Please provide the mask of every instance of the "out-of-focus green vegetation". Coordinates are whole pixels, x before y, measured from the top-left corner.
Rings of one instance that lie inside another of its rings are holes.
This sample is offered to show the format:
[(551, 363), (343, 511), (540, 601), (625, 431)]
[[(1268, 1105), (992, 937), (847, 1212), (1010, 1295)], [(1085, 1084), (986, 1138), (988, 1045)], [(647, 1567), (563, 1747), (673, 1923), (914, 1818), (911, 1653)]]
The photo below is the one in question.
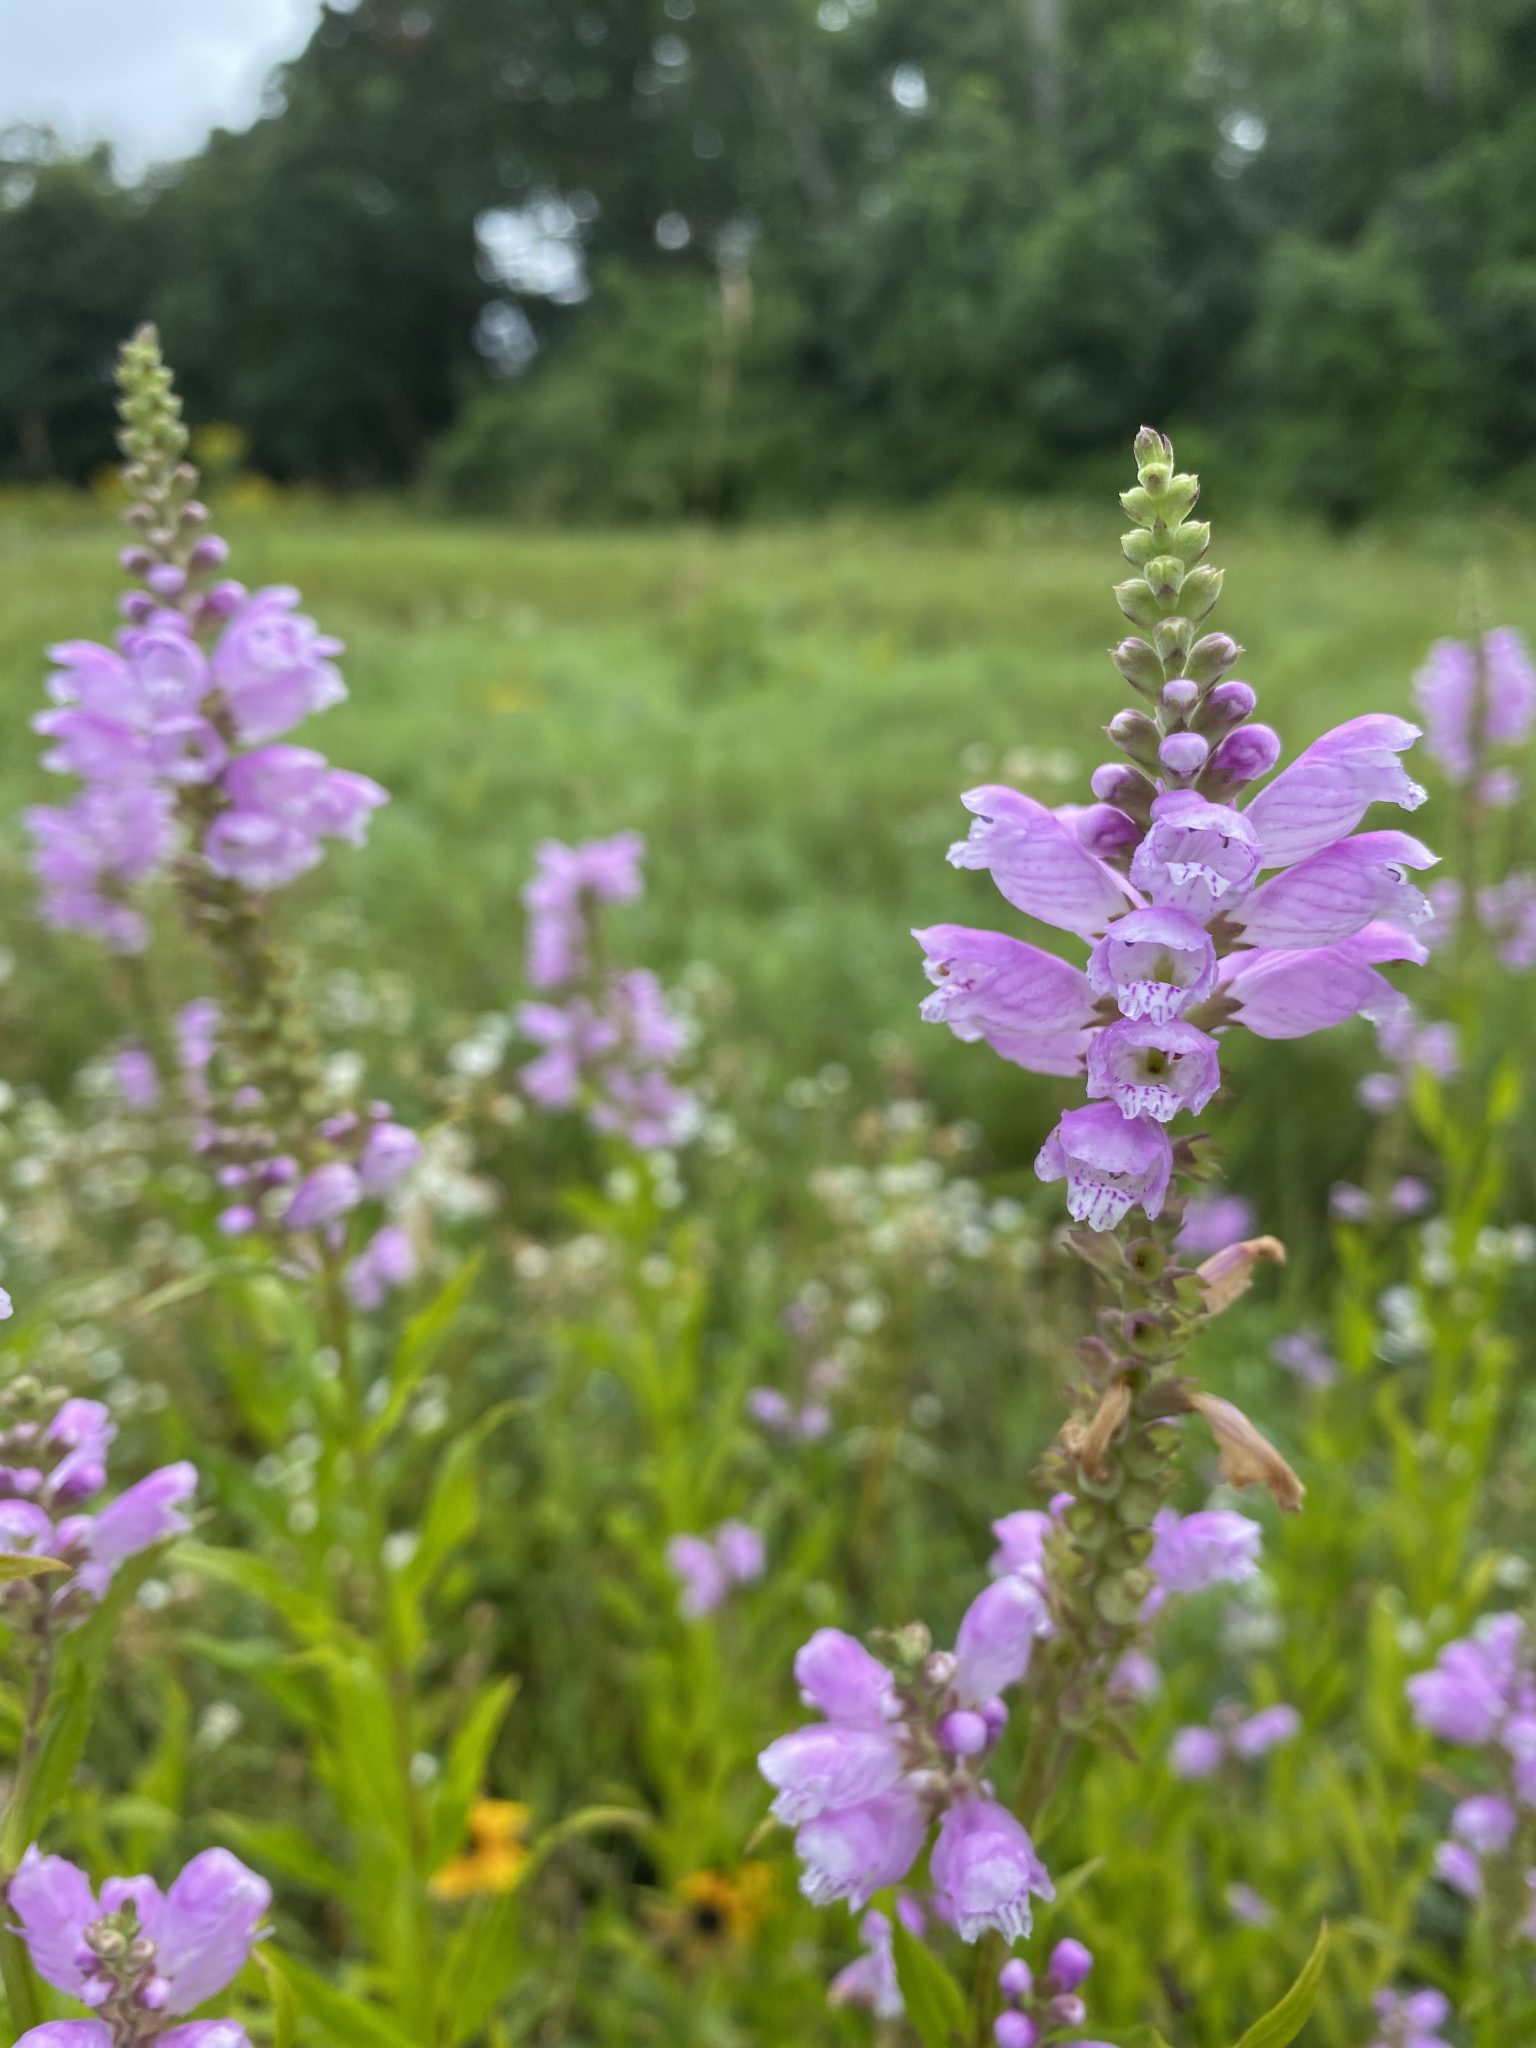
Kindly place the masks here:
[(0, 141), (0, 474), (79, 478), (110, 458), (101, 385), (122, 332), (155, 316), (199, 416), (239, 427), (264, 472), (345, 482), (422, 477), (460, 505), (584, 517), (704, 514), (1052, 487), (1149, 419), (1246, 460), (1289, 498), (1343, 520), (1491, 487), (1528, 502), (1536, 457), (1536, 122), (1536, 9), (1530, 0), (1231, 3), (1227, 0), (819, 0), (366, 0), (324, 13), (307, 49), (276, 78), (264, 118), (124, 190), (103, 154), (72, 162), (44, 135)]
[[(775, 1085), (836, 1060), (867, 1079), (893, 1045), (915, 1057), (946, 1113), (979, 1116), (1002, 1149), (1027, 1147), (1058, 1091), (954, 1043), (916, 1018), (923, 985), (912, 924), (987, 921), (973, 878), (948, 871), (942, 855), (967, 822), (956, 794), (979, 781), (1015, 781), (1057, 801), (1077, 800), (1098, 759), (1092, 734), (1120, 701), (1105, 649), (1118, 621), (1103, 581), (1118, 530), (1115, 515), (1085, 509), (959, 510), (927, 523), (848, 521), (729, 534), (701, 527), (646, 533), (530, 534), (299, 500), (245, 513), (232, 528), (246, 580), (295, 580), (319, 617), (347, 641), (353, 700), (326, 719), (326, 748), (394, 792), (368, 848), (293, 895), (347, 893), (361, 960), (386, 961), (417, 978), (420, 1013), (434, 1028), (504, 1004), (515, 981), (521, 926), (517, 895), (536, 841), (636, 826), (651, 842), (649, 899), (633, 916), (636, 945), (668, 972), (707, 961), (734, 990), (742, 1051)], [(1297, 520), (1236, 526), (1222, 519), (1227, 622), (1249, 651), (1241, 665), (1292, 748), (1363, 709), (1407, 708), (1412, 675), (1430, 640), (1481, 616), (1536, 630), (1536, 538), (1520, 524), (1370, 529), (1339, 541)], [(1234, 1179), (1292, 1230), (1311, 1228), (1328, 1185), (1356, 1156), (1366, 1123), (1338, 1079), (1341, 1033), (1296, 1046), (1234, 1049), (1239, 1072), (1254, 1071), (1229, 1126)], [(100, 562), (112, 544), (111, 511), (61, 499), (47, 524), (12, 516), (0, 528), (0, 704), (16, 732), (37, 702), (45, 643), (112, 628)], [(54, 996), (46, 1038), (23, 1034), (11, 1067), (59, 1079), (100, 1046), (101, 964), (87, 947), (37, 930), (17, 834), (0, 933)], [(9, 811), (55, 795), (30, 746), (15, 745), (0, 763), (0, 799)], [(1301, 1091), (1319, 1112), (1303, 1122), (1276, 1114)], [(1220, 519), (1229, 489), (1218, 475), (1205, 502)]]

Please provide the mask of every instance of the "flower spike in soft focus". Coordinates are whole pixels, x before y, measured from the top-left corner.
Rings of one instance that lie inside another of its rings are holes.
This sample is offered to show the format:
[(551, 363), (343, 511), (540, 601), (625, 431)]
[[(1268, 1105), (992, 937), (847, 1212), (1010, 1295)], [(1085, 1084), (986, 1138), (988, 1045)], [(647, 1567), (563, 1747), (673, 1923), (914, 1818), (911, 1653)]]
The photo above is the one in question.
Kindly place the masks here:
[(202, 2021), (161, 2032), (164, 2017), (191, 2013), (226, 1987), (245, 1964), (272, 1899), (269, 1885), (224, 1849), (210, 1849), (190, 1861), (164, 1894), (149, 1877), (111, 1878), (95, 1893), (83, 1871), (63, 1858), (45, 1855), (29, 1847), (8, 1889), (9, 1906), (35, 1968), (44, 1981), (97, 2010), (104, 2018), (86, 2023), (56, 2023), (22, 2038), (72, 2048), (183, 2048), (249, 2048), (243, 2029), (227, 2021)]
[(179, 847), (189, 854), (186, 885), (197, 896), (207, 876), (259, 893), (284, 886), (318, 863), (325, 838), (362, 844), (368, 815), (388, 798), (368, 777), (334, 769), (311, 748), (270, 744), (347, 695), (333, 660), (343, 649), (297, 610), (298, 592), (281, 587), (251, 593), (219, 576), (228, 550), (207, 528), (208, 510), (195, 499), (196, 473), (185, 460), (188, 433), (153, 329), (144, 329), (124, 348), (120, 367), (122, 444), (135, 544), (123, 553), (123, 567), (140, 588), (128, 594), (116, 647), (71, 640), (51, 647), (50, 708), (34, 721), (50, 745), (43, 765), (84, 785), (66, 807), (38, 807), (28, 814), (47, 921), (89, 932), (120, 953), (143, 950), (149, 928), (136, 900), (143, 884), (168, 869)]
[(520, 1033), (542, 1049), (518, 1077), (528, 1097), (546, 1109), (580, 1109), (598, 1132), (622, 1136), (643, 1150), (673, 1146), (690, 1136), (698, 1117), (696, 1100), (672, 1080), (671, 1071), (687, 1047), (688, 1034), (652, 972), (641, 967), (612, 972), (596, 965), (596, 925), (602, 906), (637, 901), (642, 893), (643, 838), (628, 832), (574, 845), (545, 840), (538, 849), (538, 870), (522, 893), (528, 916), (525, 971), (530, 986), (546, 993), (546, 999), (519, 1004), (513, 1016)]

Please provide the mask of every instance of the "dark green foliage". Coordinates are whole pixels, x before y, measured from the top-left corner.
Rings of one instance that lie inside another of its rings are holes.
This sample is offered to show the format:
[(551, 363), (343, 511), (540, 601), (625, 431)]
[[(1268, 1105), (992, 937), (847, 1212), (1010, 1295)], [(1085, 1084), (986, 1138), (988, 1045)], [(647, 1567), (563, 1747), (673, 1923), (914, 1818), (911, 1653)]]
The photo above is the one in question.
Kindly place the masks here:
[[(84, 477), (108, 452), (90, 408), (108, 343), (145, 310), (159, 318), (199, 414), (242, 427), (261, 470), (349, 484), (422, 475), (464, 508), (566, 516), (726, 515), (827, 501), (1038, 490), (1150, 417), (1263, 456), (1274, 484), (1343, 520), (1426, 489), (1530, 491), (1536, 468), (1536, 7), (1531, 0), (1256, 7), (1215, 0), (1015, 0), (878, 0), (364, 0), (323, 18), (308, 48), (278, 76), (265, 117), (133, 193), (114, 186), (105, 158), (29, 165), (0, 191), (0, 474)], [(562, 282), (487, 257), (477, 226), (539, 211), (578, 261)], [(520, 345), (496, 365), (481, 344), (495, 322)]]

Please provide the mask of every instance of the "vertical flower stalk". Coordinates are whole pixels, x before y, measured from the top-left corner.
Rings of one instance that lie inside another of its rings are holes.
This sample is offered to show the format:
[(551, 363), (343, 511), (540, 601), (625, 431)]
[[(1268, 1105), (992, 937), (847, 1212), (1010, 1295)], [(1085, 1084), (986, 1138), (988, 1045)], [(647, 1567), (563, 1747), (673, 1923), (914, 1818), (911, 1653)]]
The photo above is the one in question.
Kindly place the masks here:
[(273, 934), (269, 897), (318, 865), (328, 840), (360, 845), (386, 791), (288, 738), (303, 721), (346, 697), (336, 658), (343, 650), (298, 610), (298, 593), (283, 586), (251, 591), (223, 574), (229, 551), (198, 500), (180, 403), (153, 329), (144, 328), (124, 347), (119, 367), (121, 435), (133, 541), (121, 558), (131, 582), (115, 647), (75, 640), (52, 648), (51, 707), (35, 722), (50, 744), (44, 765), (82, 785), (69, 803), (29, 814), (44, 919), (91, 935), (130, 960), (150, 946), (147, 885), (164, 880), (216, 973), (219, 1000), (187, 1006), (170, 1037), (197, 1148), (224, 1195), (219, 1225), (231, 1237), (262, 1229), (282, 1241), (289, 1267), (309, 1276), (320, 1330), (339, 1368), (338, 1447), (350, 1463), (359, 1525), (358, 1562), (392, 1722), (401, 1809), (410, 1819), (414, 1939), (425, 1958), (430, 1847), (413, 1762), (417, 1745), (411, 1650), (385, 1553), (389, 1528), (353, 1320), (414, 1273), (413, 1245), (388, 1218), (350, 1258), (353, 1220), (387, 1199), (413, 1167), (420, 1145), (383, 1104), (335, 1114), (327, 1100), (318, 1041), (296, 990), (293, 965)]
[[(1379, 800), (1414, 809), (1424, 797), (1398, 760), (1418, 729), (1394, 716), (1361, 716), (1322, 736), (1279, 773), (1280, 737), (1255, 719), (1256, 691), (1230, 676), (1243, 650), (1208, 623), (1224, 579), (1208, 560), (1209, 526), (1193, 519), (1199, 480), (1175, 470), (1171, 442), (1149, 428), (1136, 437), (1137, 484), (1120, 501), (1133, 522), (1121, 545), (1135, 572), (1114, 594), (1135, 631), (1111, 652), (1116, 669), (1141, 700), (1107, 725), (1119, 756), (1094, 772), (1091, 804), (1053, 809), (1010, 787), (981, 787), (963, 797), (974, 822), (950, 862), (989, 872), (1008, 905), (1086, 947), (1078, 963), (1007, 932), (943, 924), (916, 931), (932, 987), (922, 1014), (1033, 1073), (1082, 1079), (1087, 1101), (1063, 1113), (1035, 1161), (1041, 1180), (1065, 1183), (1071, 1246), (1096, 1275), (1105, 1300), (1083, 1343), (1072, 1411), (1042, 1467), (1052, 1507), (1001, 1522), (1010, 1605), (968, 1612), (954, 1655), (904, 1631), (883, 1664), (812, 1640), (796, 1675), (829, 1721), (764, 1753), (779, 1816), (796, 1824), (808, 1895), (863, 1906), (913, 1867), (934, 1817), (940, 1822), (929, 1871), (946, 1919), (968, 1941), (985, 1938), (971, 2004), (975, 2047), (1025, 2030), (999, 2008), (1001, 1952), (1029, 1929), (1028, 1895), (1050, 1891), (1032, 1839), (1082, 1737), (1112, 1738), (1138, 1695), (1145, 1628), (1166, 1594), (1252, 1569), (1245, 1529), (1192, 1529), (1167, 1507), (1184, 1417), (1203, 1417), (1231, 1485), (1263, 1484), (1286, 1511), (1302, 1504), (1300, 1479), (1242, 1411), (1189, 1377), (1186, 1354), (1196, 1329), (1245, 1291), (1261, 1261), (1284, 1258), (1274, 1238), (1247, 1237), (1188, 1264), (1177, 1242), (1188, 1196), (1218, 1179), (1213, 1144), (1183, 1121), (1201, 1116), (1221, 1086), (1221, 1039), (1238, 1027), (1270, 1040), (1298, 1037), (1362, 1014), (1384, 1020), (1405, 1006), (1380, 967), (1425, 956), (1415, 930), (1430, 908), (1409, 877), (1435, 857), (1401, 830), (1356, 830)], [(997, 1693), (1019, 1686), (1029, 1727), (1008, 1800), (997, 1793), (990, 1759), (1007, 1715)]]

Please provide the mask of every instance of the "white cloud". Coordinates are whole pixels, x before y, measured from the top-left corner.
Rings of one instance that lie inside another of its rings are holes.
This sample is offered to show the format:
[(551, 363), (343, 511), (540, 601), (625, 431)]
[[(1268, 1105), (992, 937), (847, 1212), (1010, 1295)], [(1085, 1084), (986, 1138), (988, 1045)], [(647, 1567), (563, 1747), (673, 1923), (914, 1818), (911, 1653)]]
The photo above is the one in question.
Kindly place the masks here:
[(0, 0), (0, 128), (19, 122), (46, 123), (77, 148), (104, 139), (116, 145), (125, 172), (194, 153), (213, 126), (244, 127), (259, 113), (263, 83), (272, 67), (302, 50), (320, 16), (320, 0)]

